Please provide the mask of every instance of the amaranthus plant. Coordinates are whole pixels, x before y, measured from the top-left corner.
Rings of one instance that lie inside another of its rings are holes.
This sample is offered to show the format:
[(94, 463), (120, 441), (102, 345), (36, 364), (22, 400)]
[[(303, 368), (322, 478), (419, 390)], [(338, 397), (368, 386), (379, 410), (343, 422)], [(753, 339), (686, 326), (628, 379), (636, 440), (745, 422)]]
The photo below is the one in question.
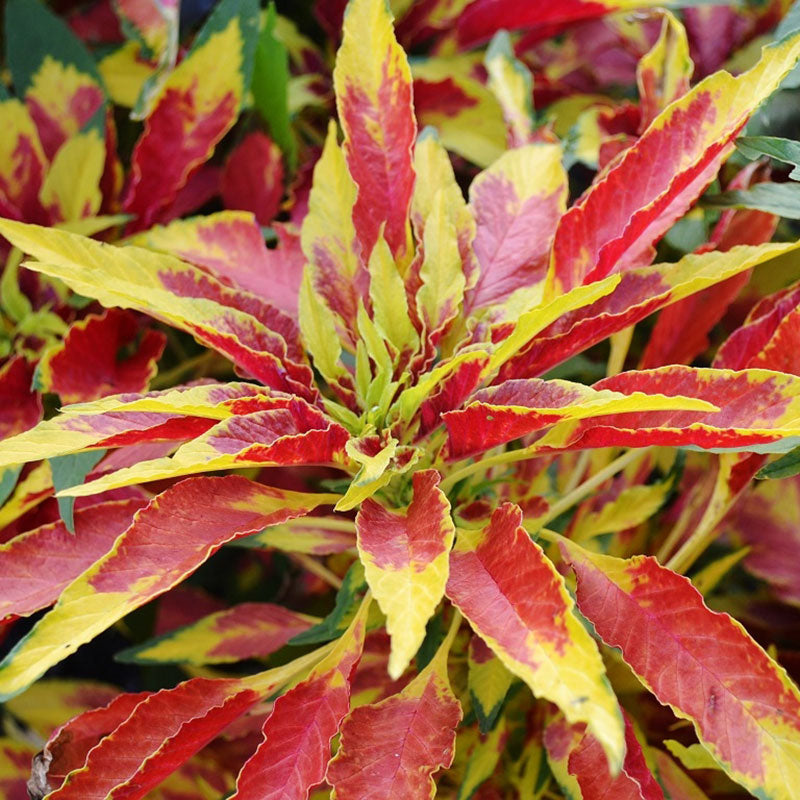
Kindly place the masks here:
[[(576, 20), (649, 3), (466, 3), (457, 24), (436, 1), (408, 7), (398, 29), (410, 44), (435, 37), (442, 54), (419, 64), (419, 86), (446, 80), (447, 50), (487, 42), (484, 86), (470, 57), (452, 55), (455, 70), (493, 97), (509, 148), (473, 177), (464, 160), (456, 172), (444, 141), (458, 140), (461, 158), (481, 163), (493, 140), (465, 125), (418, 130), (412, 73), (385, 0), (350, 0), (333, 73), (338, 121), (329, 123), (306, 204), (298, 200), (299, 248), (268, 251), (254, 218), (227, 210), (175, 222), (165, 210), (202, 157), (181, 158), (209, 126), (219, 133), (202, 144), (203, 159), (233, 124), (248, 87), (258, 26), (255, 0), (224, 0), (198, 35), (190, 55), (173, 70), (175, 42), (165, 46), (141, 95), (153, 107), (136, 153), (152, 148), (165, 170), (144, 180), (134, 164), (122, 208), (132, 216), (123, 241), (108, 243), (24, 217), (0, 220), (0, 233), (25, 256), (24, 267), (108, 308), (135, 311), (192, 338), (234, 365), (236, 380), (202, 378), (152, 391), (129, 391), (73, 404), (0, 443), (0, 467), (16, 475), (21, 464), (85, 455), (90, 466), (58, 496), (75, 499), (74, 533), (60, 520), (9, 536), (0, 549), (0, 614), (9, 623), (45, 609), (0, 662), (0, 693), (10, 716), (35, 727), (36, 692), (82, 712), (48, 732), (28, 786), (33, 798), (305, 798), (546, 797), (698, 800), (746, 792), (771, 800), (791, 800), (800, 785), (800, 693), (771, 650), (760, 646), (751, 606), (726, 599), (753, 631), (705, 602), (724, 580), (763, 578), (796, 605), (797, 484), (752, 479), (796, 471), (794, 449), (800, 440), (799, 240), (772, 242), (778, 219), (746, 193), (774, 189), (767, 161), (727, 163), (746, 124), (800, 59), (800, 33), (767, 45), (736, 75), (716, 70), (692, 86), (694, 66), (684, 25), (668, 10), (644, 15), (635, 70), (639, 103), (572, 96), (577, 87), (549, 89), (577, 106), (546, 120), (533, 114), (536, 79), (520, 57), (563, 59), (556, 42), (538, 46)], [(217, 602), (189, 587), (157, 635), (142, 634), (141, 606), (172, 597), (210, 558), (218, 571), (228, 545), (264, 561), (286, 555), (315, 589), (286, 591), (287, 602)], [(191, 676), (171, 688), (117, 693), (83, 687), (95, 701), (48, 693), (46, 672), (115, 625), (135, 642), (117, 658), (139, 664), (181, 663)], [(208, 113), (173, 138), (171, 92), (182, 92)], [(715, 351), (712, 366), (687, 366), (707, 352), (721, 320), (736, 328)], [(739, 29), (737, 44), (758, 35), (762, 11)], [(503, 26), (532, 29), (517, 53)], [(566, 152), (557, 129), (575, 111)], [(687, 248), (677, 244), (697, 222), (701, 239)], [(589, 166), (598, 170), (578, 197), (574, 187)], [(3, 754), (9, 765), (20, 752), (8, 737)], [(572, 381), (599, 364), (604, 377)], [(758, 138), (753, 158), (775, 154)], [(236, 87), (219, 100), (215, 79)], [(776, 157), (793, 163), (786, 143)]]

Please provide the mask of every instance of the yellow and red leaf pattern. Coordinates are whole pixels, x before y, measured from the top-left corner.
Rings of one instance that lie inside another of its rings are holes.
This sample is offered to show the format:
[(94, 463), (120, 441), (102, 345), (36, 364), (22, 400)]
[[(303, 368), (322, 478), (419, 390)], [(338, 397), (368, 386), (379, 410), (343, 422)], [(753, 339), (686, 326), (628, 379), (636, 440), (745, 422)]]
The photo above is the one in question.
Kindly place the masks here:
[(327, 769), (326, 779), (333, 788), (333, 796), (339, 800), (357, 800), (366, 796), (382, 800), (400, 800), (404, 798), (433, 798), (436, 786), (432, 775), (439, 769), (449, 767), (454, 756), (455, 730), (462, 716), (460, 704), (453, 694), (447, 676), (447, 654), (455, 631), (452, 630), (429, 665), (400, 692), (377, 703), (361, 706), (352, 710), (342, 725), (339, 751)]
[[(295, 516), (302, 516), (318, 505), (335, 501), (330, 495), (297, 493), (268, 488), (237, 476), (222, 478), (198, 478), (180, 483), (153, 499), (150, 504), (136, 515), (132, 524), (105, 555), (66, 587), (53, 610), (43, 617), (0, 665), (0, 692), (7, 697), (17, 694), (46, 670), (130, 611), (174, 586), (226, 542)], [(196, 518), (191, 511), (208, 491), (214, 491), (217, 499), (214, 512)], [(168, 551), (163, 546), (165, 531), (169, 541)]]
[(233, 800), (263, 800), (289, 797), (306, 798), (310, 789), (322, 781), (330, 758), (330, 744), (350, 706), (350, 677), (362, 654), (370, 601), (365, 600), (355, 617), (330, 654), (317, 664), (307, 678), (278, 699), (262, 730), (263, 740), (254, 754), (246, 763), (238, 777)]
[[(353, 210), (353, 219), (363, 259), (367, 261), (383, 225), (385, 238), (393, 256), (407, 259), (409, 246), (408, 214), (413, 186), (412, 150), (416, 134), (416, 126), (412, 105), (411, 76), (405, 54), (395, 39), (391, 17), (384, 0), (354, 0), (349, 4), (344, 21), (342, 45), (337, 57), (334, 78), (340, 120), (345, 134), (344, 149), (350, 173), (359, 191)], [(364, 37), (370, 37), (371, 47), (363, 48)]]
[(443, 597), (448, 574), (448, 555), (453, 542), (455, 530), (450, 514), (450, 506), (446, 496), (438, 487), (441, 477), (435, 470), (421, 470), (413, 475), (413, 499), (407, 509), (401, 512), (390, 510), (371, 497), (363, 501), (356, 520), (358, 550), (365, 569), (366, 580), (387, 620), (386, 627), (392, 642), (388, 672), (393, 679), (399, 678), (425, 638), (425, 626)]
[[(699, 739), (732, 778), (752, 791), (775, 800), (789, 800), (794, 792), (800, 761), (800, 692), (780, 668), (729, 615), (710, 611), (689, 580), (659, 565), (653, 558), (641, 556), (626, 560), (590, 553), (567, 541), (561, 547), (578, 578), (577, 603), (604, 641), (621, 649), (623, 658), (660, 701), (694, 724)], [(676, 669), (663, 670), (664, 662), (676, 665)]]
[[(511, 672), (526, 682), (536, 696), (555, 702), (570, 722), (585, 722), (602, 744), (612, 769), (618, 770), (624, 757), (624, 727), (617, 703), (605, 676), (605, 671), (596, 645), (573, 613), (573, 605), (560, 575), (522, 526), (522, 510), (512, 504), (505, 504), (494, 512), (486, 530), (460, 531), (451, 559), (447, 595), (470, 622), (476, 632), (496, 654)], [(530, 591), (531, 585), (537, 587), (535, 594)]]

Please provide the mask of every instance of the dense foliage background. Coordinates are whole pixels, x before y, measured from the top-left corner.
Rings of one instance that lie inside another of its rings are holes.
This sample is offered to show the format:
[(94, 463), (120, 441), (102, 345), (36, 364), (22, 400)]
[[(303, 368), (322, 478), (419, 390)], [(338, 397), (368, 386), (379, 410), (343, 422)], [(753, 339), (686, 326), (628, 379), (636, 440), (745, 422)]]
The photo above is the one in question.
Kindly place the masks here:
[(0, 797), (184, 800), (279, 798), (546, 798), (640, 800), (792, 799), (800, 792), (800, 447), (800, 96), (800, 5), (774, 0), (718, 4), (621, 0), (322, 0), (261, 5), (257, 0), (5, 0), (0, 124)]

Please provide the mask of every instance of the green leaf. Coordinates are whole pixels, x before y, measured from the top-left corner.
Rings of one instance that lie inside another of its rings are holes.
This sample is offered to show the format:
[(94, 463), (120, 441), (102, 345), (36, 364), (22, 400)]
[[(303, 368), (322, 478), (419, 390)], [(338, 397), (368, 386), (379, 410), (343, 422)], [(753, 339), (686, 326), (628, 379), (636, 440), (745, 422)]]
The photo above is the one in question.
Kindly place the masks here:
[(11, 72), (16, 93), (20, 97), (24, 96), (43, 61), (48, 56), (63, 63), (74, 66), (80, 72), (89, 74), (101, 87), (103, 83), (94, 60), (85, 46), (64, 21), (57, 16), (38, 0), (7, 0), (5, 15), (6, 51), (7, 65)]
[(347, 628), (360, 606), (361, 598), (367, 587), (363, 565), (359, 561), (355, 561), (350, 568), (344, 578), (342, 586), (337, 593), (334, 608), (328, 616), (316, 625), (292, 638), (287, 644), (297, 646), (321, 643), (327, 642), (339, 637)]
[(256, 49), (252, 86), (254, 106), (268, 126), (272, 137), (283, 153), (290, 171), (295, 169), (297, 159), (296, 144), (292, 130), (288, 106), (289, 60), (288, 52), (285, 46), (275, 35), (275, 29), (277, 17), (274, 3), (270, 3), (267, 11), (265, 25), (260, 35)]
[(751, 160), (755, 160), (765, 155), (795, 167), (789, 176), (795, 180), (800, 180), (800, 142), (778, 137), (766, 136), (745, 136), (738, 139), (736, 143), (738, 149), (742, 155)]
[(775, 214), (790, 219), (800, 219), (800, 183), (760, 183), (747, 190), (734, 190), (715, 195), (709, 195), (702, 199), (705, 206), (719, 208), (747, 208)]
[[(106, 450), (91, 450), (85, 452), (60, 456), (49, 459), (52, 472), (53, 484), (55, 492), (81, 484), (89, 473), (105, 454)], [(57, 499), (60, 515), (70, 533), (75, 533), (74, 522), (75, 497), (58, 497)]]
[(755, 476), (759, 479), (779, 479), (791, 477), (800, 473), (800, 446), (774, 461), (764, 466)]
[(0, 470), (0, 506), (2, 506), (11, 494), (15, 487), (23, 465), (16, 466), (10, 466)]

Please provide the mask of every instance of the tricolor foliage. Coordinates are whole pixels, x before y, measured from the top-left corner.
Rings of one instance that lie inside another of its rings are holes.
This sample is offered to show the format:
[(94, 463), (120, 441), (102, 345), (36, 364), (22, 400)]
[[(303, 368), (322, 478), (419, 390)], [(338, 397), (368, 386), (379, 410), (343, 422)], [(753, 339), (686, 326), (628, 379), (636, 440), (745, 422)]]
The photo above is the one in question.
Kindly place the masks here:
[(800, 785), (800, 692), (795, 683), (800, 534), (800, 251), (795, 210), (800, 144), (772, 135), (764, 102), (790, 116), (800, 45), (800, 10), (783, 1), (666, 10), (649, 0), (577, 0), (522, 3), (499, 0), (316, 0), (315, 14), (329, 41), (299, 14), (298, 24), (254, 0), (219, 0), (208, 14), (177, 0), (95, 0), (60, 15), (39, 0), (7, 0), (5, 85), (0, 86), (0, 242), (5, 260), (0, 287), (0, 689), (5, 736), (0, 741), (0, 794), (32, 798), (295, 799), (525, 798), (696, 800), (745, 796), (791, 800)]

